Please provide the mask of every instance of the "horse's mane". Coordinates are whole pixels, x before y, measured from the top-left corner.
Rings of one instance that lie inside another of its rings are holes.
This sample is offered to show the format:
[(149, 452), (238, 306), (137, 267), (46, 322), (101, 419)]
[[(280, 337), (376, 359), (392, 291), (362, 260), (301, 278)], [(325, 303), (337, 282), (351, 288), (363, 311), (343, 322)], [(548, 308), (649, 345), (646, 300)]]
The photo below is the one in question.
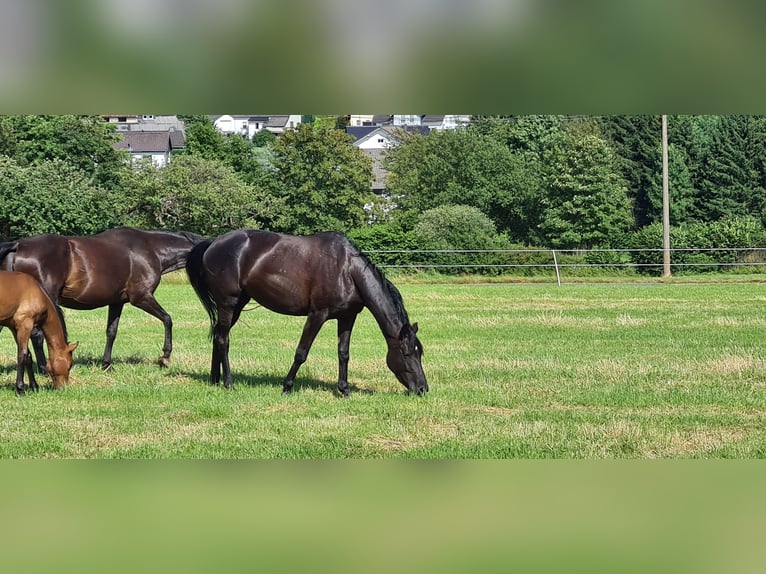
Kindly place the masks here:
[(373, 275), (383, 286), (385, 290), (390, 296), (397, 314), (404, 324), (409, 324), (409, 319), (401, 294), (394, 284), (389, 281), (381, 269), (376, 266), (370, 259), (369, 256), (350, 240), (349, 242), (355, 252), (355, 256), (361, 259), (366, 270), (370, 271)]
[(196, 245), (206, 239), (205, 237), (191, 232), (183, 231), (179, 231), (177, 234), (187, 239)]

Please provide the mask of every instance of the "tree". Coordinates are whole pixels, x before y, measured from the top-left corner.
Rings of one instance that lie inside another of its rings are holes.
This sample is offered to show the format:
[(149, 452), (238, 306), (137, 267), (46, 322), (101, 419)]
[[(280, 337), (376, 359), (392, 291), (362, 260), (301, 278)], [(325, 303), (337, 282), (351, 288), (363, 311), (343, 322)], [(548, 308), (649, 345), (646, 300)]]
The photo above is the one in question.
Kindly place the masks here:
[(402, 214), (411, 218), (429, 209), (443, 205), (468, 205), (476, 208), (496, 222), (499, 228), (521, 241), (526, 241), (537, 222), (530, 216), (539, 200), (539, 179), (535, 174), (536, 164), (530, 169), (522, 156), (514, 155), (502, 141), (475, 128), (436, 131), (426, 135), (400, 135), (401, 144), (387, 152), (384, 162), (389, 172), (388, 187)]
[(178, 116), (184, 121), (186, 138), (184, 154), (198, 156), (210, 159), (223, 159), (225, 146), (223, 134), (217, 130), (212, 120), (208, 116), (202, 115), (197, 115), (193, 116)]
[(137, 167), (126, 190), (122, 206), (122, 215), (126, 224), (149, 229), (153, 228), (188, 231), (213, 236), (240, 227), (261, 227), (261, 210), (252, 187), (244, 183), (230, 167), (221, 162), (200, 157), (179, 155), (167, 166), (158, 168), (147, 162)]
[[(669, 143), (668, 148), (668, 170), (670, 209), (669, 213), (671, 225), (678, 225), (692, 220), (694, 205), (695, 190), (693, 186), (690, 172), (688, 166), (688, 157), (685, 151), (675, 143)], [(655, 172), (649, 181), (651, 185), (647, 194), (647, 202), (646, 217), (653, 222), (662, 222), (662, 170)], [(657, 146), (656, 153), (660, 158), (658, 162), (661, 166), (661, 146)]]
[(700, 220), (716, 220), (726, 217), (752, 215), (762, 218), (766, 204), (766, 193), (764, 189), (763, 159), (766, 146), (766, 137), (762, 119), (749, 116), (721, 116), (710, 147), (700, 170), (700, 178), (695, 206)]
[(261, 196), (272, 211), (268, 224), (275, 230), (303, 234), (326, 230), (348, 231), (365, 223), (364, 205), (372, 200), (371, 183), (372, 174), (371, 161), (360, 149), (350, 144), (351, 138), (342, 131), (321, 126), (301, 124), (296, 129), (286, 132), (270, 145), (273, 176), (269, 189), (261, 190), (268, 193), (268, 197)]
[(100, 232), (119, 223), (114, 204), (115, 195), (95, 186), (92, 178), (61, 159), (39, 161), (29, 165), (20, 165), (15, 159), (0, 157), (0, 234), (3, 239), (17, 238), (46, 233), (69, 235), (87, 235)]
[(0, 116), (0, 153), (11, 157), (23, 166), (50, 160), (61, 160), (71, 165), (83, 174), (92, 177), (97, 185), (113, 188), (118, 187), (121, 175), (126, 167), (126, 153), (116, 150), (112, 147), (121, 137), (112, 126), (98, 116), (52, 115)]
[(271, 132), (265, 129), (261, 129), (253, 135), (252, 142), (255, 147), (262, 148), (267, 146), (273, 142), (277, 137)]
[(577, 136), (571, 135), (567, 147), (562, 150), (554, 165), (554, 176), (549, 183), (549, 193), (545, 199), (545, 209), (541, 225), (547, 244), (559, 248), (592, 248), (598, 246), (607, 246), (632, 228), (633, 220), (626, 186), (617, 166), (617, 158), (606, 141), (594, 135)]
[[(625, 181), (633, 206), (635, 220), (639, 228), (656, 220), (657, 214), (651, 197), (656, 181), (656, 173), (662, 173), (661, 155), (656, 154), (661, 144), (661, 116), (639, 115), (609, 116), (598, 119), (602, 132), (609, 141), (617, 155), (617, 166)], [(675, 190), (676, 182), (671, 182), (670, 186)]]

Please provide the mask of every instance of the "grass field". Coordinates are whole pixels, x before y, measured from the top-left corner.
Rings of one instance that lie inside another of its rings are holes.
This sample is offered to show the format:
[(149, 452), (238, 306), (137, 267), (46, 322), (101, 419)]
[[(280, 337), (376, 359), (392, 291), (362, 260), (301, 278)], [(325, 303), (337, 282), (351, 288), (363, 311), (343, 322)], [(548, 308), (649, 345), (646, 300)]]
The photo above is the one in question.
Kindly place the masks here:
[(155, 366), (162, 343), (161, 322), (126, 306), (114, 351), (115, 369), (103, 373), (98, 365), (103, 351), (106, 309), (89, 312), (66, 310), (71, 340), (80, 340), (70, 387), (58, 392), (46, 390), (17, 399), (13, 391), (15, 346), (7, 329), (0, 334), (1, 458), (584, 458), (759, 458), (766, 455), (766, 355), (763, 343), (766, 330), (766, 285), (755, 282), (554, 285), (548, 284), (428, 284), (398, 280), (411, 320), (419, 322), (431, 392), (425, 397), (408, 396), (385, 365), (385, 343), (369, 311), (361, 314), (352, 338), (349, 377), (353, 396), (343, 400), (335, 390), (337, 365), (334, 322), (324, 327), (298, 377), (292, 397), (280, 393), (304, 319), (282, 316), (252, 305), (232, 332), (231, 358), (236, 387), (231, 393), (207, 384), (210, 359), (207, 317), (191, 288), (178, 276), (162, 283), (156, 296), (174, 318), (174, 350), (169, 370)]

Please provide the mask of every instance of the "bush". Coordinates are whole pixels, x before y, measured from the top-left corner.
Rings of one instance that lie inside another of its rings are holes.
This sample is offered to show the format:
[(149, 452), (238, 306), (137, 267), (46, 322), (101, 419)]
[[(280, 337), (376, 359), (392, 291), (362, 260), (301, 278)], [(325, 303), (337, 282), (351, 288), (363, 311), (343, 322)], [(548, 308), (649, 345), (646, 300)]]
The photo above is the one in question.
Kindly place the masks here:
[[(476, 207), (461, 205), (446, 205), (428, 210), (421, 214), (414, 228), (413, 233), (419, 249), (437, 251), (470, 250), (507, 250), (512, 247), (507, 236), (497, 233), (494, 223)], [(507, 258), (501, 253), (448, 253), (435, 252), (421, 254), (422, 264), (444, 266), (445, 272), (454, 273), (461, 272), (467, 269), (496, 274), (500, 271), (496, 268), (483, 268), (479, 266), (503, 264)]]
[(411, 231), (406, 231), (394, 223), (368, 225), (352, 230), (347, 236), (363, 251), (367, 252), (373, 263), (377, 265), (407, 265), (412, 263), (413, 257), (411, 253), (380, 253), (380, 251), (413, 250), (417, 247), (414, 235)]
[[(670, 228), (670, 243), (673, 250), (671, 258), (673, 272), (698, 272), (730, 269), (729, 265), (714, 265), (718, 263), (726, 263), (750, 262), (754, 257), (753, 253), (742, 249), (766, 245), (766, 231), (757, 219), (748, 217), (732, 217), (712, 222), (696, 223), (683, 225)], [(625, 247), (652, 251), (631, 251), (631, 258), (634, 263), (641, 265), (640, 270), (645, 273), (659, 274), (662, 270), (662, 224), (652, 224), (634, 233), (629, 238)]]
[(100, 232), (118, 223), (113, 196), (93, 183), (93, 179), (62, 160), (45, 161), (21, 167), (13, 159), (0, 159), (0, 234), (4, 239), (24, 237), (46, 233), (69, 235), (87, 235)]

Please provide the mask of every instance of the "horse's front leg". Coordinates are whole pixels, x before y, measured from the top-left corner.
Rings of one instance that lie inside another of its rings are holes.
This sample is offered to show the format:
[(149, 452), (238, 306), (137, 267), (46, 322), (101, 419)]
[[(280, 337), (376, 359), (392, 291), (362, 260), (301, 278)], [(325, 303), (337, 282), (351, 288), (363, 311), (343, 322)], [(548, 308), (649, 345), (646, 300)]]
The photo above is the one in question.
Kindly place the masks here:
[(311, 346), (316, 336), (327, 318), (325, 313), (309, 313), (297, 348), (294, 356), (294, 360), (283, 384), (283, 394), (289, 394), (292, 390), (295, 378), (300, 367), (307, 359)]
[(106, 331), (106, 344), (102, 360), (102, 369), (107, 370), (113, 366), (112, 359), (112, 352), (117, 333), (119, 323), (124, 306), (124, 302), (109, 305), (108, 310), (108, 315)]
[(348, 382), (348, 370), (350, 338), (357, 314), (351, 316), (338, 319), (338, 355), (339, 365), (338, 390), (344, 397), (348, 397), (350, 393), (350, 388)]

